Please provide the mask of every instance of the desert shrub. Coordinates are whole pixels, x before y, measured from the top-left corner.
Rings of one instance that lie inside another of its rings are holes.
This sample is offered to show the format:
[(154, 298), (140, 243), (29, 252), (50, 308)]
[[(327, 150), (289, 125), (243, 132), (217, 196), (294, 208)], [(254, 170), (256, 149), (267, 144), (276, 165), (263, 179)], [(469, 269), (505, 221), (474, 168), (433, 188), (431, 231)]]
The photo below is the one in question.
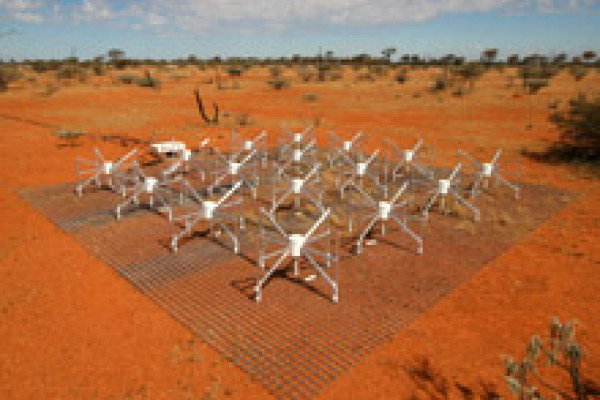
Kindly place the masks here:
[(569, 67), (569, 72), (573, 78), (577, 81), (579, 81), (583, 79), (588, 73), (588, 69), (584, 66), (580, 65), (573, 65), (570, 69)]
[(383, 65), (377, 64), (375, 65), (369, 65), (368, 68), (369, 72), (374, 75), (380, 77), (386, 76), (391, 68), (387, 65)]
[(233, 77), (237, 77), (242, 75), (245, 70), (242, 66), (229, 66), (226, 70), (229, 76)]
[(252, 124), (252, 119), (250, 115), (246, 113), (242, 113), (244, 114), (239, 114), (236, 119), (237, 124), (240, 126), (247, 126)]
[(398, 71), (394, 77), (394, 79), (397, 83), (402, 84), (403, 84), (408, 81), (408, 69), (404, 67)]
[(21, 75), (17, 68), (13, 66), (0, 65), (0, 92), (8, 90), (8, 84), (13, 81), (18, 80)]
[(312, 80), (316, 79), (317, 76), (315, 71), (313, 71), (310, 67), (306, 66), (300, 66), (296, 71), (297, 74), (300, 79), (304, 82), (308, 82)]
[[(562, 325), (558, 318), (554, 316), (549, 327), (549, 337), (545, 340), (537, 335), (531, 338), (526, 348), (526, 353), (521, 362), (509, 357), (505, 358), (505, 381), (512, 395), (522, 400), (543, 400), (553, 398), (585, 400), (592, 396), (600, 396), (600, 389), (591, 382), (584, 379), (581, 369), (581, 363), (583, 352), (581, 345), (575, 339), (575, 333), (576, 321)], [(570, 391), (549, 381), (540, 375), (541, 371), (538, 367), (544, 360), (547, 367), (551, 366), (567, 375), (570, 385)]]
[(374, 82), (375, 80), (375, 78), (373, 74), (369, 72), (363, 72), (356, 75), (356, 80), (359, 81), (365, 81)]
[(127, 74), (125, 75), (120, 75), (115, 78), (117, 82), (124, 84), (133, 84), (138, 78), (138, 77), (134, 75)]
[(458, 86), (452, 93), (452, 95), (455, 97), (461, 97), (467, 94), (468, 94), (468, 89), (463, 86)]
[(560, 107), (561, 100), (559, 99), (553, 99), (553, 100), (549, 102), (548, 107), (549, 109), (554, 110), (558, 109), (559, 105)]
[(146, 70), (144, 76), (140, 78), (136, 78), (135, 82), (138, 86), (143, 87), (150, 87), (156, 89), (160, 88), (161, 82), (160, 80), (154, 77), (147, 71)]
[(59, 139), (63, 141), (62, 145), (66, 145), (72, 147), (76, 146), (78, 144), (78, 140), (82, 137), (85, 136), (85, 132), (80, 130), (76, 130), (66, 129), (63, 128), (56, 131), (55, 134)]
[(267, 82), (270, 85), (275, 89), (278, 90), (282, 90), (280, 89), (286, 88), (290, 86), (290, 82), (288, 80), (282, 79), (274, 79)]
[(342, 79), (342, 72), (336, 69), (329, 72), (327, 76), (330, 81), (338, 81)]
[(182, 74), (172, 73), (174, 74), (170, 74), (170, 77), (173, 81), (178, 82), (179, 82), (187, 78), (189, 76)]
[(100, 63), (94, 63), (91, 68), (93, 73), (97, 76), (101, 76), (105, 74), (107, 69), (106, 66)]
[(600, 95), (590, 102), (585, 95), (581, 95), (570, 100), (568, 109), (562, 112), (554, 112), (550, 117), (550, 121), (556, 125), (560, 131), (560, 141), (559, 145), (565, 155), (569, 155), (574, 160), (586, 162), (596, 162), (600, 161)]
[(454, 75), (464, 80), (465, 81), (469, 82), (469, 86), (473, 89), (474, 83), (480, 77), (487, 71), (486, 66), (480, 63), (476, 62), (470, 62), (465, 64), (453, 67), (452, 72)]
[(445, 74), (440, 74), (442, 75), (437, 75), (434, 79), (433, 85), (432, 86), (430, 90), (434, 93), (442, 91), (444, 91), (450, 88), (454, 85), (454, 81), (450, 77)]
[(313, 93), (306, 93), (304, 96), (304, 100), (306, 101), (313, 102), (319, 100), (319, 96), (317, 94)]
[(68, 64), (61, 66), (57, 71), (55, 76), (59, 79), (77, 79), (82, 82), (87, 79), (87, 74), (85, 70), (77, 65)]
[(524, 66), (519, 69), (519, 75), (523, 82), (524, 87), (532, 94), (537, 92), (542, 88), (548, 86), (552, 77), (554, 77), (561, 69), (557, 66), (545, 63), (536, 63), (534, 64), (529, 64)]
[(281, 67), (277, 65), (274, 65), (269, 68), (269, 70), (270, 76), (275, 80), (281, 76), (282, 74), (282, 69)]

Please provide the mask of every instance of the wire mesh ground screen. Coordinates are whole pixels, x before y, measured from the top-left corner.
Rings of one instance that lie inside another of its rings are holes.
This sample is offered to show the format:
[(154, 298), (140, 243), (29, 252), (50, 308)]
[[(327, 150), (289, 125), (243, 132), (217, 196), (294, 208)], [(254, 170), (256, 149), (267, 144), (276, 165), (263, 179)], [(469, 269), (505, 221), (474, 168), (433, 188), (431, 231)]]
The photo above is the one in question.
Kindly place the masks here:
[(233, 254), (226, 241), (207, 237), (199, 230), (173, 253), (168, 246), (173, 227), (164, 217), (149, 211), (135, 210), (116, 222), (113, 210), (123, 197), (109, 191), (97, 190), (80, 197), (75, 195), (73, 183), (24, 190), (20, 193), (30, 204), (108, 265), (172, 316), (241, 368), (278, 398), (312, 398), (383, 342), (391, 340), (400, 330), (524, 236), (571, 200), (573, 195), (547, 187), (523, 184), (521, 198), (516, 201), (509, 195), (493, 198), (493, 207), (483, 208), (481, 221), (477, 222), (451, 215), (432, 215), (424, 229), (425, 251), (418, 256), (409, 237), (392, 230), (357, 256), (342, 239), (339, 269), (339, 303), (332, 303), (329, 286), (317, 279), (310, 282), (278, 270), (264, 287), (262, 303), (253, 300), (255, 282), (264, 272), (257, 267), (257, 235), (255, 227), (249, 225), (241, 235), (241, 254)]

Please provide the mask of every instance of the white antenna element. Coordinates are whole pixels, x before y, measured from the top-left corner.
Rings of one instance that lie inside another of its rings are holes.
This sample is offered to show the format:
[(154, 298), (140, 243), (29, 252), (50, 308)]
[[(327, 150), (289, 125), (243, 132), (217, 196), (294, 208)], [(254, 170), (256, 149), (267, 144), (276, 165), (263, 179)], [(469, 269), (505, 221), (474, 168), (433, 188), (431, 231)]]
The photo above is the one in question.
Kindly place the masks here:
[(348, 158), (355, 159), (354, 152), (364, 153), (364, 142), (365, 136), (362, 131), (358, 131), (350, 140), (344, 140), (332, 132), (328, 132), (328, 143), (330, 150), (327, 154), (330, 168), (337, 166), (341, 163), (346, 164)]
[(179, 233), (172, 235), (171, 244), (171, 249), (176, 253), (181, 238), (191, 233), (194, 226), (202, 220), (207, 221), (210, 225), (210, 231), (214, 231), (214, 225), (217, 224), (231, 239), (233, 243), (234, 253), (239, 253), (240, 249), (238, 236), (226, 225), (227, 219), (235, 225), (239, 222), (241, 228), (243, 224), (243, 220), (241, 214), (237, 218), (230, 214), (224, 212), (224, 210), (237, 206), (242, 207), (243, 196), (232, 200), (233, 195), (238, 192), (243, 183), (239, 181), (217, 200), (212, 200), (202, 199), (200, 195), (194, 190), (188, 182), (184, 180), (183, 183), (188, 190), (194, 200), (199, 203), (199, 208), (195, 211), (173, 219), (175, 223), (183, 222), (183, 227)]
[(314, 133), (313, 131), (315, 127), (313, 124), (309, 126), (300, 132), (290, 130), (287, 126), (283, 125), (283, 133), (279, 139), (280, 150), (283, 151), (287, 150), (288, 147), (295, 144), (297, 145), (301, 145), (314, 138)]
[(236, 129), (231, 131), (231, 153), (237, 154), (239, 156), (243, 153), (247, 153), (256, 150), (258, 154), (255, 156), (261, 160), (261, 167), (265, 168), (267, 165), (267, 132), (264, 130), (251, 139), (244, 138)]
[[(333, 288), (332, 302), (338, 302), (339, 296), (338, 278), (334, 280), (326, 270), (330, 270), (333, 263), (337, 262), (338, 258), (333, 250), (331, 242), (333, 234), (330, 225), (330, 209), (326, 209), (305, 234), (288, 234), (278, 222), (273, 214), (261, 208), (261, 214), (267, 218), (276, 232), (266, 230), (261, 219), (259, 230), (259, 267), (265, 270), (265, 262), (274, 257), (279, 257), (275, 262), (257, 282), (255, 288), (257, 302), (261, 302), (263, 287), (277, 269), (282, 269), (286, 267), (285, 260), (291, 258), (295, 277), (300, 274), (299, 263), (303, 260), (307, 260), (309, 265)], [(316, 279), (315, 274), (304, 278), (305, 283)], [(268, 245), (274, 245), (278, 248), (267, 253), (266, 249)], [(325, 242), (324, 249), (315, 247), (319, 241)], [(316, 233), (320, 228), (324, 228), (322, 232)]]
[(363, 199), (367, 201), (367, 206), (371, 208), (372, 212), (364, 216), (363, 219), (369, 219), (368, 223), (359, 236), (357, 242), (357, 253), (360, 254), (363, 249), (363, 244), (366, 237), (373, 229), (377, 223), (381, 223), (381, 234), (385, 236), (386, 223), (391, 220), (395, 222), (401, 229), (417, 242), (417, 253), (422, 255), (423, 249), (423, 239), (408, 227), (407, 220), (412, 217), (402, 211), (404, 207), (408, 205), (408, 200), (400, 201), (401, 197), (406, 191), (409, 185), (407, 180), (398, 190), (390, 200), (384, 201), (376, 201), (368, 194), (360, 188), (358, 190), (362, 195)]
[(431, 190), (432, 195), (423, 211), (423, 216), (426, 218), (434, 204), (439, 201), (440, 208), (444, 213), (446, 210), (446, 197), (451, 196), (457, 201), (463, 205), (473, 213), (476, 221), (480, 219), (480, 212), (478, 208), (461, 196), (461, 179), (460, 172), (463, 165), (459, 162), (455, 167), (447, 178), (438, 180), (436, 186)]
[[(519, 164), (516, 170), (504, 170), (499, 160), (502, 153), (502, 149), (498, 149), (492, 158), (490, 162), (485, 163), (481, 163), (466, 152), (458, 150), (459, 157), (467, 160), (475, 169), (473, 180), (469, 191), (472, 199), (477, 196), (483, 191), (489, 188), (490, 182), (496, 187), (500, 185), (504, 185), (513, 191), (517, 200), (520, 194), (520, 187), (518, 180), (521, 174), (521, 169)], [(508, 180), (509, 175), (513, 180)]]
[(241, 179), (243, 185), (250, 188), (253, 197), (256, 198), (259, 182), (257, 166), (257, 159), (259, 156), (258, 148), (255, 148), (248, 152), (243, 150), (226, 157), (215, 148), (216, 155), (214, 167), (214, 171), (215, 179), (208, 189), (209, 196), (216, 191), (223, 188), (232, 185)]
[[(121, 220), (123, 208), (133, 205), (140, 208), (140, 197), (148, 197), (147, 207), (155, 208), (155, 198), (167, 214), (170, 222), (173, 214), (171, 203), (166, 199), (173, 196), (172, 183), (179, 180), (177, 170), (182, 164), (176, 163), (170, 167), (162, 171), (159, 178), (151, 176), (147, 176), (137, 165), (134, 165), (134, 172), (136, 177), (131, 187), (126, 188), (124, 195), (128, 199), (116, 206), (116, 218)], [(177, 165), (177, 168), (172, 167)]]
[(387, 152), (386, 153), (386, 176), (391, 173), (391, 179), (394, 183), (399, 178), (407, 180), (412, 184), (422, 181), (431, 182), (434, 178), (434, 170), (429, 166), (433, 161), (433, 150), (429, 147), (425, 147), (423, 139), (418, 139), (417, 143), (412, 148), (406, 149), (400, 149), (394, 141), (386, 138), (385, 140)]
[[(358, 161), (353, 160), (345, 154), (344, 156), (348, 163), (348, 168), (344, 171), (342, 171), (342, 176), (340, 179), (340, 196), (344, 199), (345, 192), (350, 188), (358, 188), (363, 189), (363, 184), (366, 179), (370, 180), (373, 184), (376, 187), (384, 192), (384, 197), (387, 196), (387, 186), (381, 183), (379, 175), (374, 163), (379, 154), (380, 150), (376, 150), (367, 158), (361, 155)], [(350, 175), (344, 183), (343, 179), (343, 175)]]
[(284, 177), (285, 188), (280, 189), (276, 183), (273, 187), (271, 213), (275, 212), (289, 196), (294, 196), (294, 207), (299, 210), (301, 196), (303, 195), (316, 207), (322, 212), (324, 212), (324, 208), (322, 202), (322, 190), (312, 184), (319, 183), (319, 175), (318, 175), (321, 164), (316, 164), (303, 178), (296, 178)]
[(90, 185), (94, 185), (98, 188), (105, 186), (109, 187), (113, 191), (124, 195), (127, 184), (125, 175), (131, 164), (137, 162), (138, 150), (134, 149), (114, 162), (106, 160), (98, 148), (94, 149), (95, 158), (92, 160), (76, 157), (76, 167), (77, 181), (75, 190), (78, 195), (82, 197), (84, 188)]
[(288, 157), (284, 159), (282, 164), (276, 167), (277, 176), (279, 178), (288, 176), (288, 172), (291, 168), (295, 174), (302, 174), (302, 166), (311, 166), (314, 164), (312, 158), (306, 156), (311, 155), (316, 144), (316, 139), (312, 139), (305, 145), (294, 146), (290, 149), (291, 153)]

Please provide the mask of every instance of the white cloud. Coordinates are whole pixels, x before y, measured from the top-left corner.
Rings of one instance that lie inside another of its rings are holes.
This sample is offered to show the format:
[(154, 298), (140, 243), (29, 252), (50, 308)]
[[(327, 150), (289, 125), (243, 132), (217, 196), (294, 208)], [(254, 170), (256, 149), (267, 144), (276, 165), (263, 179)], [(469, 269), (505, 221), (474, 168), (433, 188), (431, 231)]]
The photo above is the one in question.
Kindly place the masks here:
[(598, 0), (289, 0), (285, 1), (277, 0), (147, 0), (144, 4), (156, 12), (166, 16), (178, 26), (194, 31), (202, 31), (208, 28), (216, 28), (224, 24), (229, 28), (248, 23), (262, 27), (267, 30), (271, 27), (294, 26), (304, 23), (346, 25), (352, 26), (421, 22), (446, 14), (499, 11), (505, 12), (529, 7), (543, 13), (573, 10), (599, 3)]
[(41, 23), (45, 20), (44, 16), (38, 14), (27, 12), (16, 12), (13, 16), (15, 20), (22, 22), (29, 23)]
[(164, 25), (168, 22), (168, 18), (164, 17), (164, 16), (153, 13), (150, 13), (145, 16), (145, 20), (146, 24), (151, 25)]
[(83, 0), (81, 4), (75, 6), (72, 10), (71, 17), (73, 21), (78, 22), (84, 21), (87, 22), (115, 19), (117, 16), (111, 9), (108, 3), (104, 0)]
[(14, 19), (24, 22), (40, 22), (40, 18), (55, 21), (62, 19), (66, 12), (75, 23), (118, 21), (140, 30), (145, 28), (203, 33), (210, 31), (280, 31), (290, 28), (311, 25), (330, 25), (363, 26), (389, 24), (416, 23), (433, 19), (446, 14), (499, 12), (507, 14), (523, 13), (527, 9), (542, 13), (556, 13), (584, 9), (595, 4), (599, 4), (600, 0), (284, 0), (79, 0), (74, 5), (62, 6), (60, 1), (20, 0), (0, 0), (0, 14), (3, 10)]
[(43, 3), (41, 1), (23, 0), (0, 0), (0, 7), (16, 13), (21, 12), (27, 10), (39, 9), (39, 8), (43, 7)]

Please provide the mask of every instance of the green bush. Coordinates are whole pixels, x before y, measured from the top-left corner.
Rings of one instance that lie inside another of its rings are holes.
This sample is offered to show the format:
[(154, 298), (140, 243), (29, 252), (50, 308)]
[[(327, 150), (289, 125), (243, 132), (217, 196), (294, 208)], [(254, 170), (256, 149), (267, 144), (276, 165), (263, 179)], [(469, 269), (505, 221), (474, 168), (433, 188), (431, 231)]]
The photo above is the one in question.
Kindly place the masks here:
[(431, 88), (431, 92), (435, 93), (437, 92), (444, 91), (450, 88), (454, 85), (454, 81), (448, 76), (444, 74), (442, 74), (435, 77), (434, 80), (433, 84)]
[(519, 70), (519, 75), (523, 82), (524, 87), (532, 94), (537, 92), (542, 88), (548, 86), (550, 81), (560, 70), (558, 66), (546, 63), (537, 63), (523, 66)]
[(160, 88), (161, 84), (161, 82), (159, 79), (155, 78), (147, 71), (146, 71), (143, 77), (137, 78), (135, 81), (136, 84), (141, 87), (150, 87), (156, 89)]
[(600, 95), (590, 102), (585, 95), (581, 95), (576, 98), (570, 100), (568, 109), (562, 112), (555, 112), (550, 117), (550, 121), (556, 125), (560, 131), (560, 140), (562, 148), (570, 150), (573, 157), (580, 161), (589, 162), (596, 162), (600, 161)]
[(92, 68), (93, 73), (97, 76), (101, 76), (105, 74), (107, 69), (106, 66), (100, 63), (94, 63), (91, 68)]
[(245, 71), (243, 67), (239, 66), (229, 66), (226, 70), (229, 76), (234, 77), (238, 77), (242, 75), (244, 71)]
[(288, 80), (280, 79), (274, 79), (267, 82), (270, 85), (275, 89), (278, 90), (282, 90), (280, 89), (286, 88), (290, 86), (290, 82)]
[(269, 68), (269, 72), (272, 78), (276, 79), (275, 80), (281, 76), (282, 74), (282, 69), (281, 67), (277, 65), (274, 65)]
[(467, 94), (468, 94), (468, 89), (463, 86), (458, 86), (452, 93), (452, 95), (455, 97), (461, 97)]
[(87, 74), (85, 70), (77, 65), (68, 64), (61, 66), (57, 71), (55, 76), (59, 79), (77, 79), (82, 82), (87, 79)]
[(0, 65), (0, 92), (8, 90), (8, 84), (11, 82), (16, 80), (20, 78), (21, 74), (16, 67), (3, 65)]
[(319, 100), (319, 95), (318, 95), (314, 93), (306, 93), (304, 96), (304, 100), (306, 101), (313, 102)]
[(406, 68), (399, 69), (401, 70), (397, 72), (394, 78), (394, 79), (397, 83), (402, 84), (406, 83), (408, 80), (408, 71)]
[(589, 69), (584, 66), (580, 65), (575, 65), (570, 68), (569, 67), (569, 72), (577, 82), (581, 80), (588, 74), (588, 70)]
[(120, 75), (116, 77), (117, 82), (124, 84), (132, 84), (137, 81), (138, 77), (134, 75), (126, 74), (128, 75)]

